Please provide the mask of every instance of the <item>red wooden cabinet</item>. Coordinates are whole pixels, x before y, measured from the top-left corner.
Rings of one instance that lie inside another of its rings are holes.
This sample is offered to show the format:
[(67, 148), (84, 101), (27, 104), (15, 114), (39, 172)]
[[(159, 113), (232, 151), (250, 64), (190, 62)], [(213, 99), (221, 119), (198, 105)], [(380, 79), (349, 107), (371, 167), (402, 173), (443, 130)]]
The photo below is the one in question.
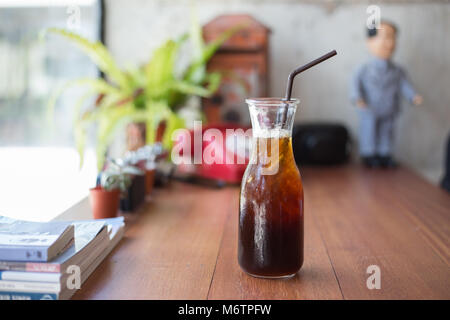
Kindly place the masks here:
[(223, 15), (214, 19), (203, 27), (203, 34), (206, 42), (212, 41), (225, 31), (234, 26), (241, 26), (237, 32), (220, 47), (208, 64), (208, 71), (223, 71), (223, 81), (218, 91), (212, 98), (204, 99), (203, 105), (208, 123), (230, 122), (244, 124), (250, 124), (250, 119), (244, 98), (268, 96), (268, 61), (269, 29), (249, 15)]

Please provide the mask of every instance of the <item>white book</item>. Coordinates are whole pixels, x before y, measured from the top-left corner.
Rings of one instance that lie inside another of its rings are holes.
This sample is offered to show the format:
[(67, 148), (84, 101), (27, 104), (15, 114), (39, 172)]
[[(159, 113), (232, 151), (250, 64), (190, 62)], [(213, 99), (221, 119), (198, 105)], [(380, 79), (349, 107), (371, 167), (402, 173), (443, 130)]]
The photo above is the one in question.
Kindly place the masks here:
[(74, 239), (74, 226), (69, 222), (53, 221), (48, 223), (24, 221), (0, 216), (0, 260), (7, 261), (44, 262), (46, 262), (56, 257), (66, 249)]

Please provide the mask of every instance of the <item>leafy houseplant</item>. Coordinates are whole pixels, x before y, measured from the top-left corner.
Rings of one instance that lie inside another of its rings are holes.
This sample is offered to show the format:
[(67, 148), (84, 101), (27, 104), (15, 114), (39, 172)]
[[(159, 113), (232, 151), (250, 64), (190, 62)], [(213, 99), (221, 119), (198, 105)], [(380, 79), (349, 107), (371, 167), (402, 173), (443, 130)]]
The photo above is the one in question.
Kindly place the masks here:
[(99, 184), (90, 190), (90, 199), (94, 218), (97, 219), (108, 218), (116, 216), (119, 206), (119, 201), (121, 196), (127, 196), (127, 191), (132, 182), (132, 176), (143, 174), (140, 170), (132, 166), (126, 166), (120, 165), (114, 161), (111, 161), (106, 170), (102, 171), (100, 174)]
[[(84, 78), (71, 81), (55, 92), (49, 103), (49, 110), (51, 114), (58, 96), (67, 88), (74, 85), (87, 87), (87, 92), (75, 103), (75, 138), (82, 165), (88, 126), (98, 124), (96, 128), (96, 143), (97, 165), (100, 170), (103, 166), (108, 145), (112, 142), (115, 131), (129, 123), (136, 122), (144, 122), (146, 126), (146, 143), (151, 145), (155, 140), (155, 135), (159, 124), (163, 122), (165, 126), (162, 142), (169, 150), (172, 144), (171, 138), (174, 131), (185, 126), (183, 119), (177, 113), (189, 96), (210, 97), (217, 89), (221, 80), (221, 74), (217, 72), (206, 72), (206, 64), (222, 43), (228, 39), (238, 28), (232, 28), (226, 31), (214, 41), (208, 44), (204, 44), (201, 28), (197, 22), (193, 20), (190, 33), (182, 36), (176, 40), (168, 40), (162, 46), (155, 50), (150, 60), (140, 68), (124, 70), (120, 69), (105, 46), (99, 42), (92, 42), (74, 33), (62, 29), (50, 28), (46, 32), (60, 35), (71, 41), (87, 54), (105, 75), (107, 79), (97, 78)], [(192, 44), (192, 58), (188, 66), (179, 72), (176, 64), (181, 46), (189, 38)], [(83, 105), (88, 97), (97, 96), (97, 105), (81, 112)]]

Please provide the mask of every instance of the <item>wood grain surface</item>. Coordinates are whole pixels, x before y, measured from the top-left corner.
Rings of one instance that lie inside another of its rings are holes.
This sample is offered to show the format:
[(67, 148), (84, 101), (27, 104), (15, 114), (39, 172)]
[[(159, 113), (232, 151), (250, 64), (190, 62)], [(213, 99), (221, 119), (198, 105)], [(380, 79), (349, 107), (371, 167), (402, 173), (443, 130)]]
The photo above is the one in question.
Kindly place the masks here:
[[(422, 179), (408, 169), (402, 168), (391, 171), (369, 170), (356, 166), (301, 168), (305, 195), (305, 262), (299, 273), (289, 280), (269, 280), (253, 278), (242, 271), (237, 262), (238, 188), (232, 187), (216, 190), (174, 182), (169, 188), (156, 190), (151, 200), (137, 212), (126, 216), (127, 228), (125, 236), (118, 246), (95, 271), (73, 298), (78, 299), (450, 299), (450, 252), (449, 248), (450, 226), (450, 195)], [(376, 264), (381, 270), (381, 289), (368, 290), (366, 283), (368, 277), (367, 268)]]

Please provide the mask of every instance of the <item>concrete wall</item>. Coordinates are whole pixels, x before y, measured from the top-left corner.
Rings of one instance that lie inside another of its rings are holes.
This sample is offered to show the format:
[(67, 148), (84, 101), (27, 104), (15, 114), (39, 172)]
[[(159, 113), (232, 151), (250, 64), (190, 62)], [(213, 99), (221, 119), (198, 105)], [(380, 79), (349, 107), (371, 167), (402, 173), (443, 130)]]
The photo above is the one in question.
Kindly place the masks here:
[[(348, 102), (348, 83), (352, 70), (368, 57), (365, 45), (364, 25), (367, 17), (366, 9), (369, 2), (361, 1), (250, 1), (198, 1), (197, 12), (202, 24), (220, 14), (231, 13), (249, 13), (271, 29), (271, 96), (283, 96), (288, 71), (332, 49), (336, 49), (340, 55), (303, 75), (296, 80), (293, 96), (301, 98), (301, 106), (296, 118), (298, 122), (335, 120), (346, 124), (356, 139), (358, 123), (355, 110)], [(405, 104), (398, 122), (396, 156), (435, 183), (442, 175), (445, 140), (450, 131), (450, 5), (448, 1), (383, 1), (370, 3), (380, 5), (382, 17), (396, 22), (400, 28), (398, 49), (394, 60), (406, 67), (418, 92), (424, 96), (423, 107), (413, 107)], [(108, 0), (106, 4), (107, 12), (106, 41), (113, 54), (121, 64), (144, 62), (148, 58), (152, 50), (168, 37), (179, 35), (187, 30), (189, 23), (189, 4), (185, 1)]]

